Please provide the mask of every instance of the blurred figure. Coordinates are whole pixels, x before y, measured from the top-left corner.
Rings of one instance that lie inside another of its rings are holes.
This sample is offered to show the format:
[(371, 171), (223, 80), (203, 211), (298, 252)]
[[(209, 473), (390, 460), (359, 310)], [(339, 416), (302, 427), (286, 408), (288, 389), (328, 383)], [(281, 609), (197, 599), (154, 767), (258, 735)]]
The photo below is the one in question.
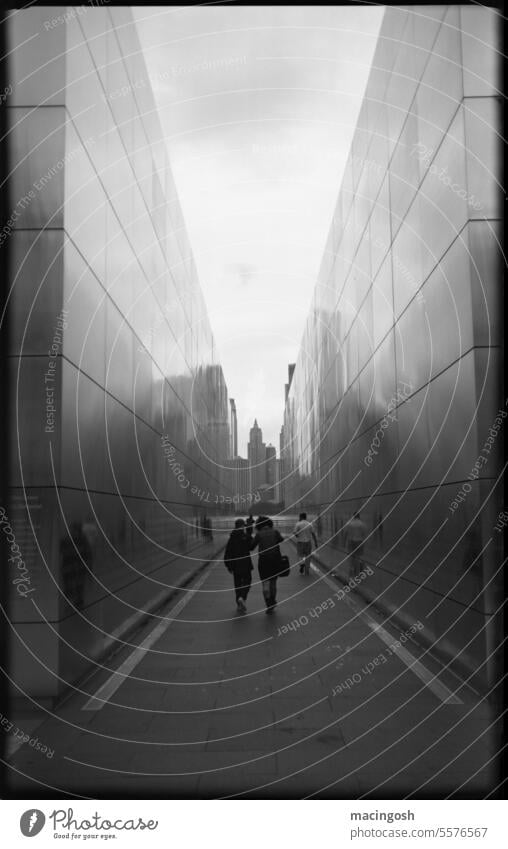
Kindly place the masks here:
[(213, 542), (213, 537), (211, 520), (205, 515), (202, 521), (202, 534), (205, 540), (209, 542)]
[(464, 573), (470, 573), (472, 597), (469, 603), (473, 606), (482, 607), (482, 596), (484, 591), (483, 564), (481, 540), (481, 533), (479, 528), (473, 519), (465, 535), (464, 557), (462, 565)]
[(266, 606), (266, 613), (271, 613), (276, 606), (277, 578), (282, 570), (280, 544), (284, 539), (274, 527), (271, 518), (260, 516), (256, 522), (256, 534), (252, 542), (252, 548), (258, 547), (258, 569)]
[(83, 533), (81, 523), (75, 521), (70, 524), (70, 535), (64, 535), (60, 544), (63, 592), (70, 604), (80, 610), (84, 607), (84, 590), (85, 578), (92, 559), (92, 552), (86, 537)]
[(95, 558), (95, 554), (98, 536), (99, 534), (97, 526), (90, 515), (89, 516), (82, 526), (82, 530), (90, 549), (90, 568), (92, 568)]
[(235, 528), (231, 533), (226, 548), (224, 556), (224, 562), (229, 572), (233, 575), (237, 607), (240, 612), (246, 612), (246, 600), (251, 587), (253, 566), (250, 555), (251, 545), (251, 540), (245, 531), (245, 521), (240, 518), (235, 521)]
[(364, 543), (367, 531), (365, 523), (361, 520), (359, 512), (355, 512), (352, 518), (345, 528), (345, 538), (347, 547), (350, 554), (350, 578), (357, 576), (363, 564), (363, 557)]
[(299, 514), (299, 521), (295, 524), (294, 532), (297, 542), (297, 551), (300, 562), (300, 573), (304, 573), (308, 576), (310, 569), (310, 557), (312, 549), (312, 539), (316, 548), (318, 547), (317, 539), (311, 522), (307, 520), (307, 514), (303, 512)]

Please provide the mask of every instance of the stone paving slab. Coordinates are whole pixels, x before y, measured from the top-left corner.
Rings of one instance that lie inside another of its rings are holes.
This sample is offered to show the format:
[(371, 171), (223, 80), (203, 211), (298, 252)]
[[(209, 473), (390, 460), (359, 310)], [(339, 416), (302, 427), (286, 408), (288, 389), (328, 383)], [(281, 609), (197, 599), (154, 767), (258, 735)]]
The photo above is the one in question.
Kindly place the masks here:
[[(190, 601), (99, 712), (83, 711), (84, 697), (75, 697), (39, 728), (39, 737), (56, 748), (53, 761), (25, 748), (15, 755), (12, 764), (24, 774), (12, 777), (17, 792), (38, 795), (43, 782), (58, 792), (102, 798), (110, 796), (213, 798), (229, 797), (262, 798), (306, 797), (349, 798), (440, 794), (467, 781), (468, 791), (487, 794), (493, 773), (485, 765), (494, 746), (482, 735), (491, 716), (483, 703), (475, 704), (469, 691), (462, 705), (443, 704), (395, 655), (369, 675), (361, 669), (383, 651), (384, 645), (355, 609), (343, 602), (311, 616), (334, 592), (318, 575), (306, 577), (293, 570), (288, 578), (279, 580), (279, 605), (271, 615), (265, 614), (259, 582), (254, 583), (248, 599), (248, 614), (237, 613), (231, 578), (220, 562), (208, 569), (206, 580)], [(102, 672), (87, 687), (93, 693), (109, 675)], [(333, 695), (334, 689), (349, 678), (355, 684)], [(282, 634), (282, 627), (296, 620), (303, 624)], [(444, 675), (443, 683), (450, 687), (457, 683)], [(114, 658), (119, 665), (130, 649)]]

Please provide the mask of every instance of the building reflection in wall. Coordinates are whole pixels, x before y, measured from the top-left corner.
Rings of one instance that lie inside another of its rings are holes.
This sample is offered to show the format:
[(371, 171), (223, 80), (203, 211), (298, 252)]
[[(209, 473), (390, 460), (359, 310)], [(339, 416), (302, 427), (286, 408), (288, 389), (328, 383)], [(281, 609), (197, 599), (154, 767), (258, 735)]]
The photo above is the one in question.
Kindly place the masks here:
[[(359, 508), (368, 527), (365, 556), (376, 567), (371, 592), (413, 619), (424, 616), (428, 640), (481, 681), (495, 680), (495, 650), (501, 636), (496, 612), (500, 595), (500, 541), (491, 534), (502, 503), (498, 485), (500, 439), (478, 465), (489, 430), (504, 404), (500, 384), (499, 269), (498, 221), (500, 213), (497, 138), (499, 127), (496, 12), (485, 7), (436, 6), (410, 9), (387, 8), (327, 242), (298, 360), (286, 391), (283, 458), (286, 509), (296, 513), (301, 506), (321, 516), (324, 537), (341, 558), (345, 525)], [(463, 484), (468, 492), (456, 510), (452, 505)]]
[(37, 590), (37, 608), (14, 597), (12, 615), (16, 635), (12, 668), (14, 681), (26, 692), (50, 703), (109, 646), (108, 634), (121, 628), (134, 607), (146, 605), (174, 582), (180, 556), (201, 542), (195, 531), (210, 508), (199, 493), (223, 494), (229, 483), (223, 467), (229, 455), (228, 397), (197, 274), (135, 25), (128, 7), (100, 8), (47, 29), (48, 8), (31, 7), (8, 17), (10, 96), (8, 106), (10, 163), (9, 199), (13, 208), (43, 174), (52, 175), (30, 204), (24, 206), (11, 235), (12, 333), (11, 340), (12, 432), (17, 434), (19, 450), (12, 453), (10, 511), (16, 515), (18, 533), (32, 539), (28, 566)]

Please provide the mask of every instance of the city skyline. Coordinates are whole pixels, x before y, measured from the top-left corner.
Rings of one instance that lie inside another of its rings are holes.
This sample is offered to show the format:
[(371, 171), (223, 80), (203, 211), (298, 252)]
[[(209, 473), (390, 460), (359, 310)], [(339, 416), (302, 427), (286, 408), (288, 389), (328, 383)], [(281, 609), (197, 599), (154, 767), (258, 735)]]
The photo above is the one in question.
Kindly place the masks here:
[[(248, 452), (249, 440), (245, 444), (245, 450), (239, 450), (231, 454), (232, 457), (238, 456), (244, 458), (248, 457)], [(257, 416), (254, 416), (253, 427), (258, 427), (261, 432), (263, 431), (262, 425), (259, 425)], [(276, 451), (275, 446), (273, 446), (271, 442), (265, 444), (266, 448), (272, 448)], [(242, 447), (237, 442), (238, 448)], [(233, 445), (233, 438), (231, 441)], [(234, 399), (230, 399), (231, 402)]]

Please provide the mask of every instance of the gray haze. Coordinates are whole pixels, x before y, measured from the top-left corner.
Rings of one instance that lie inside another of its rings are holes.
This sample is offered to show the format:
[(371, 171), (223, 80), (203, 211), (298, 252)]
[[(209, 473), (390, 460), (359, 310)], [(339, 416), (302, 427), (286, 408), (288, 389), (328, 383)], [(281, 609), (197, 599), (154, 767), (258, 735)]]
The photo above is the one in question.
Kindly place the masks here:
[(287, 364), (295, 359), (369, 71), (384, 8), (300, 7), (223, 7), (147, 8), (134, 9), (187, 225), (230, 396), (237, 399), (240, 453), (245, 455), (249, 429), (256, 415), (266, 440), (278, 446)]

